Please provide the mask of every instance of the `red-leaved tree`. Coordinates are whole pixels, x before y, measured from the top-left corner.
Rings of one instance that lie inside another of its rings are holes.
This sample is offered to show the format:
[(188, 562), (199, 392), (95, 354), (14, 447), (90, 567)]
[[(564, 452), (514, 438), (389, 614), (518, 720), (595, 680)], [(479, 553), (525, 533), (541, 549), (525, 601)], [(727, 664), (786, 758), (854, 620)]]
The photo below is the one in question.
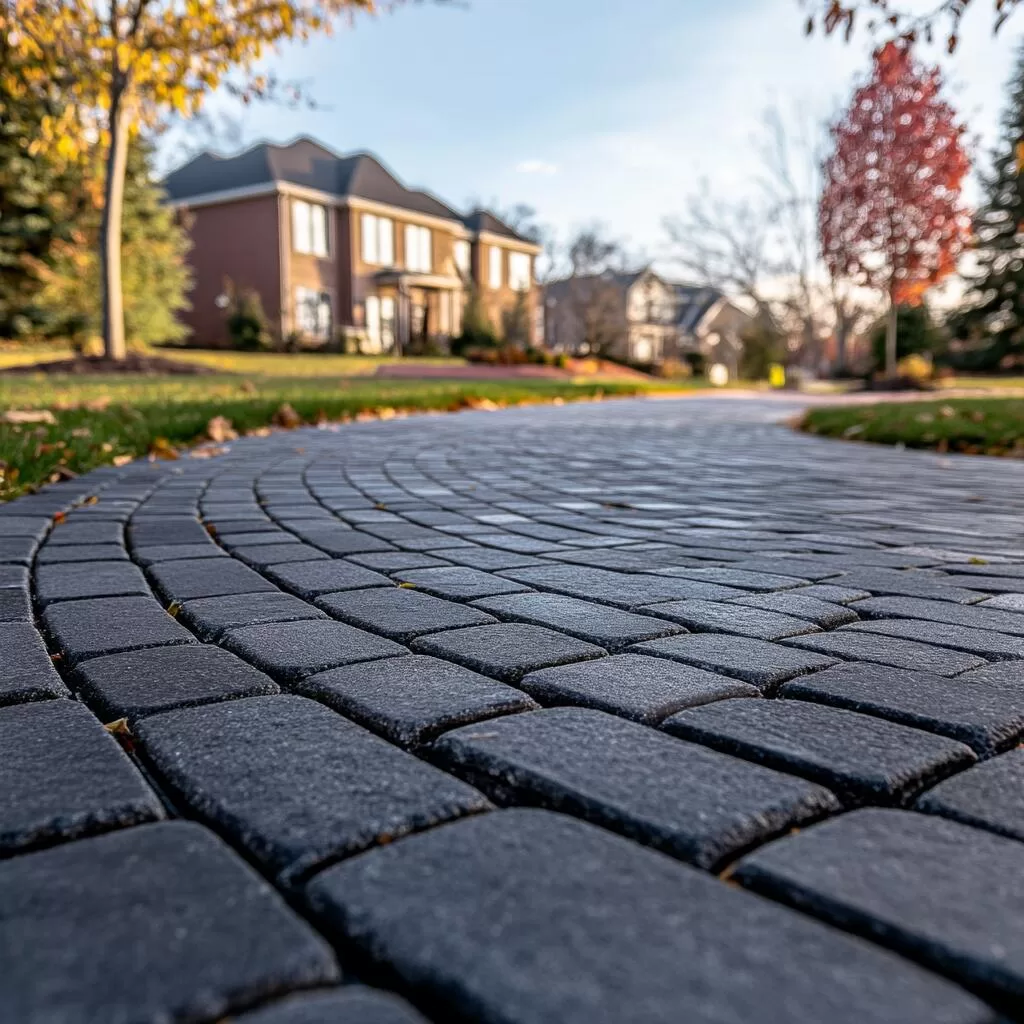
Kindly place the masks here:
[(886, 341), (886, 376), (896, 374), (896, 307), (918, 304), (926, 290), (953, 271), (970, 233), (970, 219), (961, 201), (961, 186), (970, 166), (963, 139), (965, 130), (949, 103), (942, 99), (940, 70), (914, 62), (907, 42), (890, 42), (876, 51), (871, 78), (857, 89), (849, 107), (831, 130), (834, 149), (824, 166), (824, 184), (819, 206), (819, 230), (822, 253), (831, 275), (884, 291), (889, 301)]

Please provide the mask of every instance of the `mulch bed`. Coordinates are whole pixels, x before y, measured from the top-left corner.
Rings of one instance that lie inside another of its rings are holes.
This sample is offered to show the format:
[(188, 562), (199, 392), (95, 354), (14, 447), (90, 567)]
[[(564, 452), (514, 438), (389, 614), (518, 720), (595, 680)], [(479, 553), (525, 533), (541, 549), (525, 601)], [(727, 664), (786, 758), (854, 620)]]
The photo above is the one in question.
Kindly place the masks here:
[(89, 357), (79, 356), (42, 363), (14, 366), (0, 370), (0, 375), (32, 375), (36, 374), (59, 375), (137, 374), (148, 375), (205, 375), (222, 374), (226, 371), (188, 362), (176, 360), (160, 356), (129, 353), (123, 361), (114, 360), (103, 357)]

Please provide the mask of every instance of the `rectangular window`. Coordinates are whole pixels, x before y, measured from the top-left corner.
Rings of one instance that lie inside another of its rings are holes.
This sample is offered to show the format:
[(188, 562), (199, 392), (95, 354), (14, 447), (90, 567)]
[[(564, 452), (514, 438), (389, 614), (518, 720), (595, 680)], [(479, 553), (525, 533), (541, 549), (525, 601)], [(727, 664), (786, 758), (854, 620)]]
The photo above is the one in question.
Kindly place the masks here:
[(470, 242), (463, 240), (456, 240), (454, 243), (454, 260), (457, 268), (461, 275), (466, 276), (470, 275)]
[(499, 247), (491, 246), (489, 250), (489, 287), (492, 289), (500, 289), (502, 285), (502, 251)]
[(381, 266), (389, 267), (394, 265), (394, 225), (391, 219), (381, 217), (377, 219), (379, 262)]
[(508, 283), (510, 288), (516, 291), (528, 291), (531, 285), (531, 257), (526, 253), (509, 253)]
[(332, 324), (331, 300), (328, 293), (301, 286), (295, 286), (295, 325), (299, 332), (311, 338), (319, 340), (329, 340)]
[(327, 211), (325, 207), (320, 205), (311, 205), (310, 209), (311, 219), (311, 230), (312, 254), (325, 258), (328, 252), (327, 229)]
[(362, 258), (364, 262), (374, 265), (387, 266), (394, 265), (393, 223), (390, 219), (364, 213), (361, 217)]
[(369, 264), (377, 264), (379, 256), (377, 225), (377, 219), (374, 215), (363, 213), (361, 219), (362, 259)]
[(308, 203), (300, 200), (292, 200), (292, 235), (293, 249), (298, 253), (327, 257), (328, 251), (327, 208), (321, 205)]
[(396, 313), (395, 299), (391, 297), (383, 297), (380, 301), (380, 335), (381, 347), (384, 352), (389, 352), (393, 350), (395, 345)]
[(299, 253), (309, 253), (311, 249), (310, 221), (309, 204), (299, 200), (294, 200), (292, 204), (292, 219), (293, 249)]
[(368, 296), (365, 304), (366, 318), (366, 328), (369, 344), (369, 353), (375, 353), (381, 351), (381, 308), (379, 296)]
[(428, 273), (432, 270), (432, 241), (431, 232), (429, 228), (412, 225), (406, 225), (405, 232), (405, 265), (407, 269), (419, 272)]

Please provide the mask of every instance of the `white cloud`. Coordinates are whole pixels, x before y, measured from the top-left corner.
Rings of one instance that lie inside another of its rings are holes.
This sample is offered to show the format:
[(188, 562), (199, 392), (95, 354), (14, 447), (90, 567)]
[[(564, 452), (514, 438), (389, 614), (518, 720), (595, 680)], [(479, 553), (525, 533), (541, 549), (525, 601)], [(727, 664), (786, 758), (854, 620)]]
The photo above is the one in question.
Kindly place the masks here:
[(530, 159), (519, 162), (516, 166), (517, 173), (526, 174), (555, 175), (558, 170), (558, 165), (539, 159)]

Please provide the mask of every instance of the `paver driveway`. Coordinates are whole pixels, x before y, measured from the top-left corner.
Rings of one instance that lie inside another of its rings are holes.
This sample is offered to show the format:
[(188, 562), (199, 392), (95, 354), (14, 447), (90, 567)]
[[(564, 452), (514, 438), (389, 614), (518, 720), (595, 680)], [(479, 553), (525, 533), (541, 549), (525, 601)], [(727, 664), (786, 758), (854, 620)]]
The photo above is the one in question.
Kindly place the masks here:
[(1024, 465), (846, 445), (793, 434), (775, 422), (796, 407), (783, 400), (707, 399), (606, 403), (376, 422), (241, 441), (217, 457), (109, 468), (0, 508), (0, 1021), (29, 1024), (240, 1020), (252, 1024), (449, 1022), (787, 1022), (964, 1024), (1024, 1016)]

